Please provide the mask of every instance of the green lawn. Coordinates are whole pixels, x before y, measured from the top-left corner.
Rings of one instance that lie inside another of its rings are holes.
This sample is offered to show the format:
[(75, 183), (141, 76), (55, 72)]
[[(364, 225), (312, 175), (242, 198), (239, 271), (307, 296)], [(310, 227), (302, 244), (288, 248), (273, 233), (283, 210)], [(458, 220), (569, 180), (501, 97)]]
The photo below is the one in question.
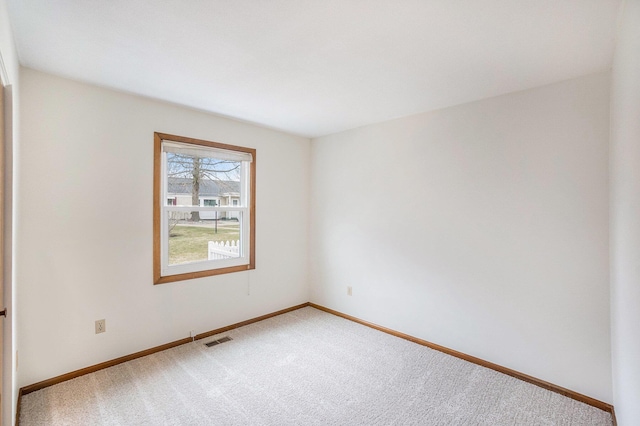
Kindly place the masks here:
[(169, 264), (173, 265), (187, 262), (207, 260), (208, 241), (230, 241), (239, 240), (239, 226), (238, 222), (230, 221), (219, 222), (217, 233), (213, 227), (208, 227), (189, 225), (176, 225), (171, 232), (169, 240)]

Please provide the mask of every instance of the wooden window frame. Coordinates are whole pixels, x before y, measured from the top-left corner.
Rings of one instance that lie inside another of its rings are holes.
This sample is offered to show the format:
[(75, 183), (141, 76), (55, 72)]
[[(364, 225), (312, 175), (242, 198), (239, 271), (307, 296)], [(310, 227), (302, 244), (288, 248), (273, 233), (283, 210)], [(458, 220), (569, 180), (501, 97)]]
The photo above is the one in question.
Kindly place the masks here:
[[(153, 193), (153, 284), (160, 284), (244, 271), (255, 269), (255, 228), (256, 182), (256, 149), (174, 135), (154, 131), (154, 170)], [(162, 219), (162, 205), (165, 194), (161, 193), (163, 176), (162, 155), (162, 144), (164, 140), (239, 152), (251, 154), (253, 159), (249, 164), (249, 200), (248, 204), (249, 212), (249, 255), (248, 264), (226, 267), (205, 269), (197, 271), (172, 275), (162, 275), (162, 237), (161, 233)]]

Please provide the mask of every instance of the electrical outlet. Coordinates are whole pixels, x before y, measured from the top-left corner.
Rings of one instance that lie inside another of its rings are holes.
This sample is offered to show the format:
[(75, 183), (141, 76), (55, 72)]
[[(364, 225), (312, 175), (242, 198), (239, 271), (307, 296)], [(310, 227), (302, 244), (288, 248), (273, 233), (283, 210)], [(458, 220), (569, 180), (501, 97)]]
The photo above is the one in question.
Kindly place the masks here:
[(95, 323), (95, 334), (106, 332), (106, 320), (104, 319), (100, 320), (96, 320)]
[(352, 288), (351, 286), (347, 286), (347, 294), (348, 296), (352, 296)]

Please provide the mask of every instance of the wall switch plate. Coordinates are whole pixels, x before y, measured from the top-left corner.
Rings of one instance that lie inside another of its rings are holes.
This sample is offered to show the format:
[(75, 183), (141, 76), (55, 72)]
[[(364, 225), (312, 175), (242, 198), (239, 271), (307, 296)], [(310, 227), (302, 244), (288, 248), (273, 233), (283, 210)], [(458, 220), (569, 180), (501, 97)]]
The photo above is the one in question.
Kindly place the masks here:
[(95, 323), (95, 334), (106, 332), (106, 320), (104, 319), (100, 319), (102, 320), (96, 320)]
[(348, 296), (352, 296), (352, 288), (351, 286), (347, 286), (347, 294)]

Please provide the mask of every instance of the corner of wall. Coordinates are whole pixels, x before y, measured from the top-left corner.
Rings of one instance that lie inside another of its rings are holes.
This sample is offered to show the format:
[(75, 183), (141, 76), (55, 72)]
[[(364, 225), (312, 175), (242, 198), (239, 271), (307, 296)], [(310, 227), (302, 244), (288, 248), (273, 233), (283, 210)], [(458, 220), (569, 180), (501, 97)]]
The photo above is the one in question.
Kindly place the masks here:
[(638, 119), (640, 113), (640, 0), (626, 0), (621, 6), (612, 74), (610, 153), (610, 192), (611, 322), (612, 372), (615, 413), (620, 426), (640, 424), (640, 370), (637, 363), (640, 358), (640, 343), (637, 338), (637, 326), (640, 322), (640, 291), (638, 287), (640, 272), (637, 267), (637, 260), (640, 255), (640, 219), (637, 214), (640, 207), (640, 125)]

